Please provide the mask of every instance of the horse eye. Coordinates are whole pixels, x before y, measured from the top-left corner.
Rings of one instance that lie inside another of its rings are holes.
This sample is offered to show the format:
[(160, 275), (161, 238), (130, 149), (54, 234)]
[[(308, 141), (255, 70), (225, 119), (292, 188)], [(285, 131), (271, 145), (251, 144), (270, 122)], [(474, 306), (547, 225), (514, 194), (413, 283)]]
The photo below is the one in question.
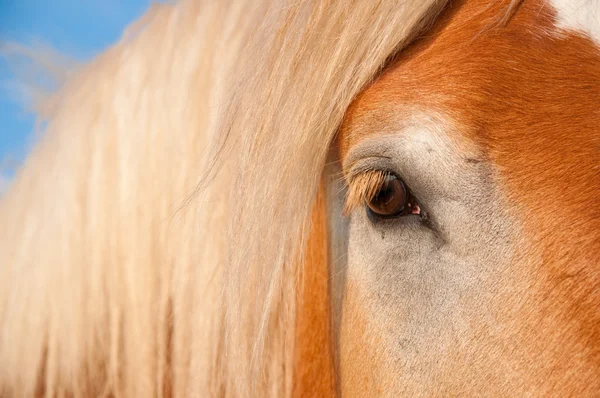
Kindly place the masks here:
[(409, 204), (410, 195), (404, 183), (396, 175), (390, 174), (385, 177), (385, 181), (380, 189), (371, 199), (366, 201), (367, 211), (373, 216), (381, 218), (388, 218), (412, 214), (410, 202)]

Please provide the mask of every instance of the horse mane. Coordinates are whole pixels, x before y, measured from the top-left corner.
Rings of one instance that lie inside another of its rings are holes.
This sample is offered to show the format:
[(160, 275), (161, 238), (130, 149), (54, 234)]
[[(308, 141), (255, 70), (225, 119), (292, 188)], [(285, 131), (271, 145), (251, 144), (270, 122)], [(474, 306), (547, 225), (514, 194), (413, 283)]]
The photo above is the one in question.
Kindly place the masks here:
[(186, 1), (155, 6), (121, 42), (78, 71), (52, 99), (45, 133), (0, 204), (2, 265), (0, 273), (0, 396), (202, 396), (209, 395), (248, 396), (285, 395), (291, 391), (291, 352), (295, 314), (295, 289), (301, 270), (294, 266), (304, 254), (313, 203), (332, 139), (350, 102), (397, 51), (407, 44), (443, 8), (444, 0), (419, 0), (364, 2), (278, 1)]

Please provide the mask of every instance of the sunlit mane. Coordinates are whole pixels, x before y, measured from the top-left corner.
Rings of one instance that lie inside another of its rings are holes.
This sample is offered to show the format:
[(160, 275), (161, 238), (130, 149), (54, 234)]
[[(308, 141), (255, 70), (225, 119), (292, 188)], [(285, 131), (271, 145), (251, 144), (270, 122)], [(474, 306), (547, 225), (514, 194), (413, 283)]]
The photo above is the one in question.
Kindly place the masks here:
[(185, 396), (285, 396), (291, 385), (290, 347), (295, 315), (295, 287), (299, 271), (293, 266), (303, 254), (312, 206), (331, 140), (350, 102), (383, 66), (388, 58), (414, 37), (415, 32), (437, 14), (444, 2), (439, 0), (335, 2), (309, 1), (183, 1), (174, 5), (156, 5), (122, 41), (78, 72), (55, 97), (46, 132), (0, 205), (0, 396)]

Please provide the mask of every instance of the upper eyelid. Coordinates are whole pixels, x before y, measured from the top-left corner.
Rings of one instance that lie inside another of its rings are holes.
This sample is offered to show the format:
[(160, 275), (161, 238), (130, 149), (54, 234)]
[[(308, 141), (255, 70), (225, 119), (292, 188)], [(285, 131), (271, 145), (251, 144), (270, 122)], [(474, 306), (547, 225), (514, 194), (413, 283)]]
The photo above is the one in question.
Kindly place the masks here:
[[(396, 174), (396, 173), (391, 166), (389, 161), (393, 158), (389, 156), (368, 156), (357, 159), (348, 165), (344, 165), (345, 172), (344, 173), (347, 180), (349, 184), (358, 176), (366, 172), (373, 171), (386, 171), (391, 173)], [(387, 163), (384, 165), (380, 164), (382, 163)], [(387, 160), (383, 162), (380, 160)]]
[(346, 186), (351, 187), (355, 178), (361, 174), (370, 171), (385, 171), (395, 175), (411, 188), (411, 192), (418, 198), (422, 198), (427, 196), (428, 191), (427, 187), (428, 181), (424, 180), (418, 169), (420, 165), (411, 160), (407, 162), (403, 155), (403, 151), (398, 150), (398, 142), (404, 141), (397, 137), (387, 138), (367, 139), (363, 142), (350, 149), (342, 162), (343, 177)]
[(372, 165), (376, 165), (375, 168), (380, 168), (379, 165), (384, 164), (389, 168), (393, 168), (393, 158), (395, 154), (393, 149), (393, 145), (389, 138), (385, 137), (378, 137), (374, 138), (368, 138), (350, 149), (342, 161), (342, 168), (348, 175), (357, 173), (354, 172), (355, 167), (364, 163), (368, 163)]

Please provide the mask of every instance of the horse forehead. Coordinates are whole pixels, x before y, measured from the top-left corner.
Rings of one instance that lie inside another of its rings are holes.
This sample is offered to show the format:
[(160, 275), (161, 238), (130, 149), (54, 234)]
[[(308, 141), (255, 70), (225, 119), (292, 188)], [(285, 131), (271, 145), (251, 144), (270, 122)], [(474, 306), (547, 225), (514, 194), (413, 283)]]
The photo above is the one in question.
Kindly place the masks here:
[[(597, 38), (600, 21), (600, 1), (534, 0), (521, 3), (513, 1), (490, 3), (477, 0), (457, 1), (440, 19), (431, 32), (400, 54), (397, 61), (391, 65), (366, 89), (360, 94), (348, 110), (341, 129), (342, 156), (353, 145), (368, 135), (383, 131), (391, 113), (397, 118), (399, 113), (410, 117), (412, 108), (431, 109), (450, 115), (457, 122), (471, 123), (478, 118), (490, 119), (493, 107), (512, 107), (518, 109), (537, 107), (540, 112), (550, 104), (537, 98), (542, 91), (550, 97), (558, 92), (562, 83), (581, 99), (596, 99), (600, 93), (598, 84), (600, 53), (600, 42), (588, 40)], [(554, 106), (567, 108), (573, 99), (563, 95), (550, 98)], [(502, 102), (486, 103), (485, 97), (502, 98)], [(485, 144), (483, 137), (471, 134), (470, 138)], [(525, 104), (527, 98), (532, 97), (537, 101)], [(503, 14), (509, 21), (500, 24)], [(563, 121), (575, 115), (563, 115)], [(574, 3), (582, 3), (580, 8), (574, 7)], [(578, 89), (587, 84), (587, 91)], [(464, 134), (457, 139), (465, 141)]]

